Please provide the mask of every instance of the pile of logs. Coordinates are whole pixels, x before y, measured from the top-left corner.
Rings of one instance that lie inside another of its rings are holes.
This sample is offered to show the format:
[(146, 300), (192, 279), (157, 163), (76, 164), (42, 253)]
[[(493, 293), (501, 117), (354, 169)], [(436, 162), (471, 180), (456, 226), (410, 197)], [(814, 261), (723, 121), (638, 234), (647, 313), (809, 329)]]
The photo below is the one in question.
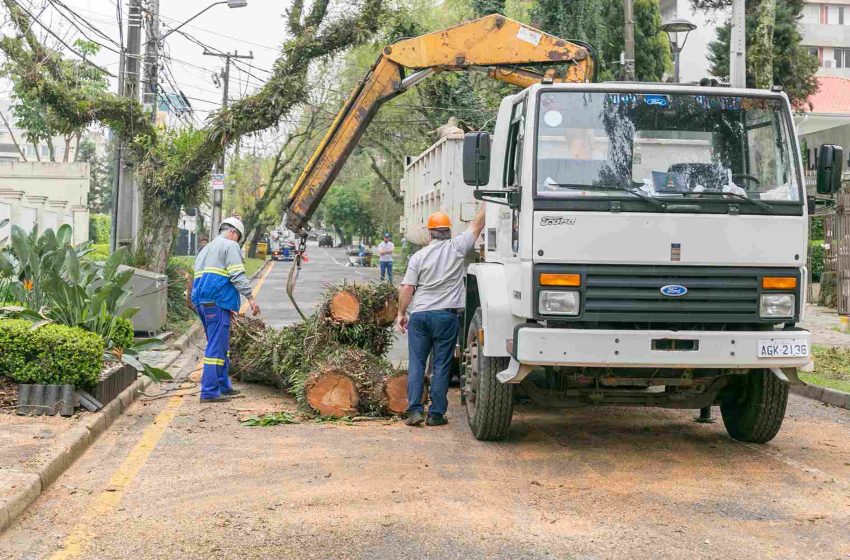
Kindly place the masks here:
[(397, 290), (389, 283), (353, 283), (330, 286), (315, 314), (305, 321), (279, 329), (267, 327), (259, 320), (240, 317), (233, 324), (231, 336), (231, 371), (235, 379), (268, 384), (290, 392), (301, 405), (325, 416), (341, 417), (366, 414), (377, 415), (403, 413), (407, 407), (407, 372), (393, 367), (385, 358), (393, 337), (392, 328), (397, 312)]

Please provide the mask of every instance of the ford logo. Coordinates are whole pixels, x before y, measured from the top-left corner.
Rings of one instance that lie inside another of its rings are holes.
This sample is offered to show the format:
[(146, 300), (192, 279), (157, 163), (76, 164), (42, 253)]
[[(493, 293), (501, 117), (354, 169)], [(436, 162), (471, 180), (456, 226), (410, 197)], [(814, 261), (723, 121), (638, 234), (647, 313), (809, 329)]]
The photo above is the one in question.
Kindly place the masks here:
[(660, 292), (664, 295), (670, 297), (679, 297), (685, 295), (688, 291), (687, 287), (680, 285), (667, 285), (660, 288)]

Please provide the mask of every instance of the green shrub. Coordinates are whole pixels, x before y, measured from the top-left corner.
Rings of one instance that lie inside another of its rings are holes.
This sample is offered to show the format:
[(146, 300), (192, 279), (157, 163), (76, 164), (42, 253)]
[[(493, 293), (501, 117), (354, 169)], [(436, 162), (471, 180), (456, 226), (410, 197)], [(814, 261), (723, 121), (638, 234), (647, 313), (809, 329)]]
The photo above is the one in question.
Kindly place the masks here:
[(824, 240), (814, 240), (810, 241), (809, 254), (809, 261), (808, 265), (811, 271), (813, 280), (819, 280), (824, 270), (825, 262), (825, 255)]
[(182, 261), (176, 258), (171, 258), (168, 262), (166, 273), (168, 280), (167, 307), (167, 319), (169, 323), (176, 323), (188, 319), (192, 314), (191, 310), (187, 308), (185, 301), (185, 294), (187, 287), (188, 279), (192, 278), (192, 269), (190, 265), (187, 269)]
[(824, 231), (824, 216), (809, 216), (809, 238), (813, 240), (818, 239), (824, 239), (825, 236)]
[(109, 256), (109, 244), (108, 243), (104, 244), (96, 244), (91, 246), (91, 252), (87, 254), (87, 258), (91, 260), (96, 262), (101, 261), (105, 261)]
[(78, 388), (90, 390), (96, 385), (103, 366), (105, 346), (103, 339), (98, 335), (79, 328), (55, 324), (50, 324), (34, 328), (31, 322), (24, 320), (0, 320), (0, 374), (20, 383), (71, 384)]
[(106, 214), (90, 214), (89, 219), (89, 240), (96, 244), (109, 244), (111, 231), (111, 217)]
[(111, 347), (123, 349), (129, 348), (132, 344), (134, 339), (134, 331), (132, 322), (127, 319), (118, 317), (113, 326), (113, 330), (109, 346)]

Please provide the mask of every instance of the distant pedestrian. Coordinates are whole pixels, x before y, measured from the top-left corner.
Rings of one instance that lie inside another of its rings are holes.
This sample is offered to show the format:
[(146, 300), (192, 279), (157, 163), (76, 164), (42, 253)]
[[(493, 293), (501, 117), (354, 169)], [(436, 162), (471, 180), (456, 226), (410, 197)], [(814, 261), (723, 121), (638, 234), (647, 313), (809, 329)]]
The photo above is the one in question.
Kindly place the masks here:
[(383, 240), (378, 246), (380, 271), (380, 279), (382, 282), (385, 278), (385, 273), (389, 282), (393, 282), (393, 258), (394, 246), (389, 233), (384, 233)]
[(447, 395), (453, 355), (459, 331), (460, 315), (466, 304), (464, 283), (465, 257), (472, 249), (484, 226), (485, 220), (483, 203), (468, 229), (455, 238), (451, 238), (451, 221), (448, 215), (438, 211), (431, 215), (427, 223), (430, 239), (429, 245), (412, 255), (400, 290), (397, 323), (402, 332), (408, 330), (409, 361), (408, 374), (408, 418), (405, 423), (410, 426), (420, 425), (425, 419), (422, 396), (427, 358), (431, 355), (433, 367), (430, 389), (430, 403), (426, 425), (439, 426), (447, 423), (445, 416), (448, 405)]
[(207, 338), (207, 343), (204, 355), (200, 397), (201, 402), (218, 402), (227, 401), (240, 392), (233, 388), (228, 374), (231, 318), (240, 309), (240, 294), (246, 297), (254, 315), (259, 314), (260, 308), (253, 297), (250, 284), (246, 274), (239, 242), (244, 239), (244, 226), (239, 219), (231, 217), (222, 221), (219, 236), (212, 240), (196, 257), (194, 265), (194, 279), (191, 291), (191, 301), (199, 316)]

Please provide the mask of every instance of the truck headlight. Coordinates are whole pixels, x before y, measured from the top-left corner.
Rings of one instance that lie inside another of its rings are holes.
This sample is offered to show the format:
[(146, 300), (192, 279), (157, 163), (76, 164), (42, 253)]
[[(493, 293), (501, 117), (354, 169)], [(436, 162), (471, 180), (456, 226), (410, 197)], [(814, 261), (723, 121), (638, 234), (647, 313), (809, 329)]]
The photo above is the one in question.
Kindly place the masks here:
[(579, 292), (575, 291), (554, 291), (544, 290), (539, 293), (539, 312), (545, 314), (572, 315), (578, 315), (579, 311), (579, 303), (580, 299)]
[(785, 317), (793, 317), (795, 308), (795, 295), (791, 294), (762, 294), (760, 302), (760, 316), (764, 318)]

